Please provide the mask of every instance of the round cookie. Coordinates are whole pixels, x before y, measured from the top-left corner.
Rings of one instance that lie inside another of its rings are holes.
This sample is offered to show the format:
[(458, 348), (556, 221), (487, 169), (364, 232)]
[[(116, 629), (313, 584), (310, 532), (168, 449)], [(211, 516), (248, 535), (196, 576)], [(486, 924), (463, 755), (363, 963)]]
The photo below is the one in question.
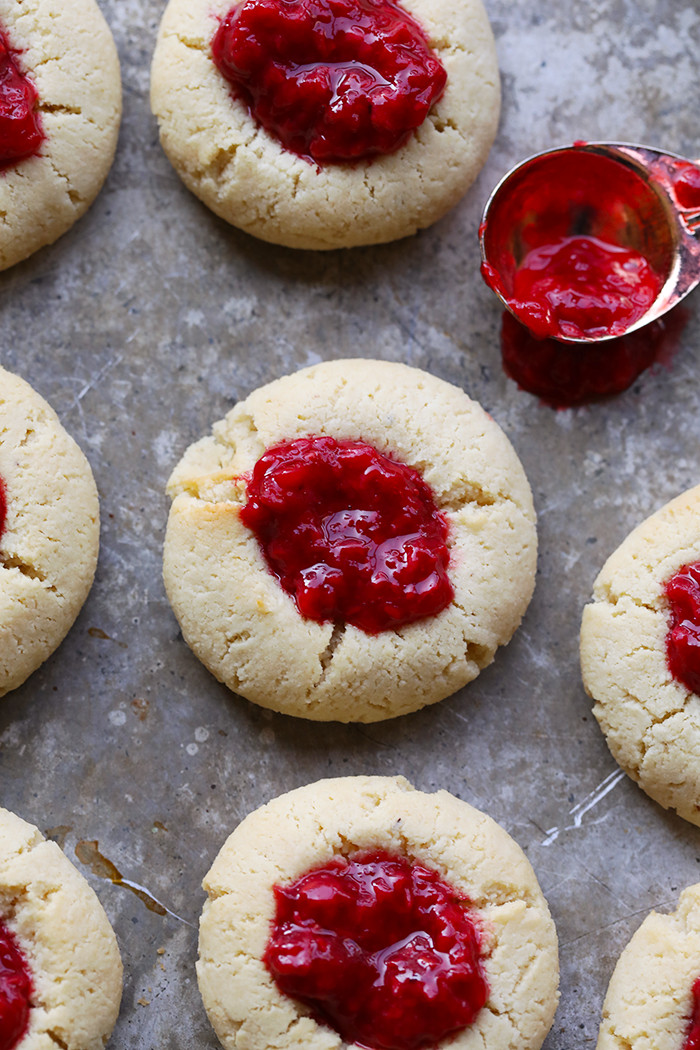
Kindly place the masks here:
[(0, 696), (17, 687), (53, 652), (71, 627), (92, 585), (97, 559), (99, 538), (99, 513), (97, 492), (89, 464), (80, 449), (62, 427), (53, 409), (23, 380), (0, 367)]
[(596, 1050), (683, 1050), (694, 1005), (693, 986), (700, 976), (700, 883), (686, 889), (681, 895), (677, 910), (670, 914), (650, 913), (633, 936), (618, 961), (609, 984), (603, 1007), (603, 1015)]
[(46, 841), (38, 829), (7, 810), (0, 809), (0, 922), (15, 940), (30, 971), (32, 990), (27, 1029), (17, 1046), (18, 1050), (55, 1050), (57, 1045), (67, 1050), (102, 1050), (118, 1016), (122, 990), (122, 966), (115, 935), (95, 893), (54, 842)]
[(482, 930), (482, 962), (489, 989), (488, 1000), (471, 1025), (442, 1044), (460, 1050), (536, 1050), (549, 1030), (557, 1004), (558, 964), (556, 935), (547, 905), (528, 860), (514, 841), (493, 820), (443, 790), (431, 795), (415, 791), (403, 777), (359, 777), (324, 780), (285, 794), (249, 815), (228, 838), (203, 882), (208, 898), (202, 913), (197, 974), (205, 1008), (221, 1042), (227, 1050), (244, 1046), (249, 1050), (305, 1046), (309, 1050), (340, 1050), (348, 1045), (333, 1030), (316, 1022), (304, 1006), (280, 992), (262, 960), (275, 912), (273, 885), (286, 884), (338, 856), (378, 849), (430, 867), (468, 900)]
[[(209, 436), (191, 446), (173, 472), (167, 487), (173, 499), (165, 540), (164, 576), (167, 593), (188, 644), (214, 675), (236, 692), (261, 706), (310, 719), (369, 722), (404, 714), (444, 698), (474, 679), (515, 631), (532, 594), (536, 560), (535, 518), (529, 485), (514, 450), (496, 423), (459, 389), (420, 370), (398, 364), (357, 359), (320, 364), (263, 386), (234, 407)], [(420, 471), (449, 527), (449, 574), (455, 594), (442, 613), (396, 629), (370, 635), (356, 627), (304, 619), (268, 568), (257, 540), (238, 514), (246, 499), (246, 477), (266, 448), (307, 435), (328, 435), (339, 440), (360, 440)]]
[(446, 90), (421, 126), (397, 152), (368, 160), (319, 166), (281, 147), (277, 140), (257, 124), (214, 65), (210, 45), (219, 21), (235, 6), (235, 0), (170, 0), (163, 17), (152, 66), (151, 106), (159, 124), (162, 146), (187, 187), (220, 217), (258, 238), (295, 248), (327, 249), (385, 242), (412, 234), (436, 221), (464, 194), (483, 166), (496, 131), (500, 106), (500, 88), (494, 41), (481, 0), (402, 0), (402, 7), (418, 21), (448, 74)]
[(64, 234), (87, 209), (100, 190), (111, 165), (115, 151), (121, 113), (121, 93), (119, 63), (111, 32), (94, 0), (4, 0), (0, 5), (0, 31), (4, 32), (21, 68), (38, 92), (38, 112), (45, 137), (36, 154), (0, 171), (0, 211), (4, 218), (0, 231), (0, 270), (13, 265)]
[(580, 642), (581, 664), (584, 686), (595, 701), (593, 710), (615, 759), (649, 796), (689, 821), (700, 826), (700, 697), (674, 678), (669, 667), (665, 640), (670, 627), (668, 602), (664, 592), (667, 583), (679, 569), (700, 560), (700, 485), (683, 493), (640, 524), (608, 559), (594, 583), (593, 602), (584, 608)]

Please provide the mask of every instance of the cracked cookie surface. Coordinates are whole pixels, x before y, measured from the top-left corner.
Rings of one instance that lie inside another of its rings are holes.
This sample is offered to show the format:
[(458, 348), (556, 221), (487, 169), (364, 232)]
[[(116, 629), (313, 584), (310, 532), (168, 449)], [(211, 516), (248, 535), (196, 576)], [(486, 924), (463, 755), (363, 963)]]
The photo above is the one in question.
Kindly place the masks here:
[(0, 470), (6, 506), (6, 518), (0, 534), (0, 696), (17, 687), (55, 650), (72, 625), (91, 587), (97, 560), (99, 536), (99, 513), (97, 492), (89, 464), (79, 448), (63, 428), (52, 408), (23, 380), (0, 367)]
[(557, 1004), (558, 956), (554, 924), (532, 868), (516, 842), (489, 817), (443, 790), (429, 795), (415, 790), (403, 777), (358, 777), (323, 780), (278, 797), (248, 816), (228, 838), (203, 882), (207, 897), (200, 924), (198, 982), (209, 1017), (225, 1049), (265, 1050), (269, 1047), (344, 1050), (348, 1045), (333, 1030), (316, 1022), (305, 1007), (279, 992), (262, 959), (275, 911), (273, 885), (286, 884), (338, 856), (380, 849), (430, 867), (467, 899), (481, 929), (482, 962), (489, 989), (488, 999), (471, 1026), (440, 1044), (459, 1050), (537, 1050), (549, 1030)]
[(680, 568), (700, 560), (700, 485), (681, 494), (640, 524), (611, 555), (595, 581), (593, 602), (584, 608), (581, 631), (581, 663), (584, 686), (595, 702), (593, 710), (615, 759), (650, 797), (696, 825), (700, 825), (700, 697), (676, 680), (669, 669), (665, 641), (670, 626), (668, 602), (664, 593), (665, 585)]
[(46, 840), (38, 829), (7, 810), (0, 809), (0, 921), (13, 935), (31, 972), (33, 989), (27, 1029), (18, 1046), (18, 1050), (102, 1050), (117, 1018), (122, 993), (122, 966), (115, 935), (99, 900), (85, 879), (68, 860), (56, 843)]
[(258, 125), (213, 64), (210, 44), (220, 21), (234, 5), (231, 0), (170, 0), (162, 20), (152, 66), (151, 105), (159, 124), (162, 147), (188, 188), (219, 216), (254, 236), (294, 248), (327, 249), (385, 242), (412, 234), (436, 221), (468, 190), (485, 161), (496, 131), (500, 106), (500, 87), (494, 40), (481, 0), (402, 0), (402, 7), (418, 21), (448, 74), (446, 91), (420, 127), (396, 153), (353, 163), (316, 165), (281, 147), (275, 138)]
[(46, 137), (37, 154), (0, 173), (0, 270), (13, 265), (64, 234), (92, 203), (103, 183), (114, 157), (121, 114), (121, 91), (118, 55), (109, 29), (94, 0), (0, 0), (0, 25), (38, 93), (38, 109)]
[(700, 976), (700, 883), (683, 890), (676, 911), (669, 914), (650, 913), (633, 936), (618, 960), (607, 990), (596, 1050), (682, 1050), (694, 1005), (693, 986)]
[[(461, 390), (418, 369), (398, 364), (360, 359), (325, 363), (282, 378), (253, 392), (214, 426), (214, 434), (191, 445), (171, 475), (167, 490), (173, 498), (164, 549), (164, 577), (168, 596), (188, 644), (214, 675), (236, 692), (261, 706), (309, 719), (369, 722), (404, 714), (447, 697), (476, 677), (515, 632), (533, 591), (536, 560), (535, 517), (529, 485), (514, 450), (496, 423)], [(436, 616), (372, 636), (353, 626), (306, 620), (269, 570), (254, 534), (241, 523), (239, 511), (246, 498), (246, 478), (262, 453), (279, 442), (312, 435), (362, 441), (420, 471), (448, 525), (449, 575), (455, 594), (449, 606)]]

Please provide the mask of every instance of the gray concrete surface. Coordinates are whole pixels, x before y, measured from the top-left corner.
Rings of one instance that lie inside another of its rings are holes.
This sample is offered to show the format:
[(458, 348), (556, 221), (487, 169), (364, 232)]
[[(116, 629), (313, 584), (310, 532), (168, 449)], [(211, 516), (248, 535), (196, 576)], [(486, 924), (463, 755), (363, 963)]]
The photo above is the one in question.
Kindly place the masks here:
[[(674, 363), (643, 375), (627, 393), (605, 404), (558, 413), (540, 404), (504, 376), (499, 362), (499, 306), (478, 277), (477, 221), (489, 190), (506, 168), (533, 151), (581, 137), (636, 140), (693, 156), (700, 153), (697, 56), (700, 51), (700, 12), (694, 0), (565, 0), (544, 6), (520, 0), (487, 0), (499, 46), (504, 92), (501, 133), (478, 183), (451, 215), (415, 239), (384, 247), (326, 254), (297, 253), (256, 242), (215, 219), (181, 186), (160, 149), (147, 101), (149, 59), (163, 4), (158, 0), (101, 0), (118, 42), (123, 65), (125, 113), (117, 159), (104, 191), (85, 219), (57, 244), (0, 277), (1, 360), (49, 399), (92, 463), (102, 498), (102, 550), (95, 586), (69, 638), (49, 662), (0, 706), (0, 798), (5, 805), (53, 833), (98, 892), (117, 931), (125, 963), (125, 1001), (111, 1045), (122, 1050), (208, 1050), (218, 1045), (199, 1001), (194, 974), (201, 879), (227, 833), (245, 814), (277, 793), (325, 776), (368, 772), (405, 774), (421, 789), (447, 788), (500, 821), (528, 853), (551, 905), (561, 943), (562, 1001), (545, 1050), (594, 1047), (603, 993), (619, 951), (650, 907), (672, 908), (681, 888), (700, 877), (700, 832), (662, 810), (616, 771), (578, 677), (577, 642), (580, 614), (601, 563), (633, 525), (666, 500), (700, 480), (697, 294)], [(406, 361), (463, 387), (492, 413), (514, 442), (531, 480), (539, 516), (541, 551), (536, 595), (513, 642), (472, 686), (429, 711), (371, 727), (306, 724), (259, 710), (217, 684), (185, 647), (170, 611), (159, 574), (166, 510), (163, 483), (180, 453), (239, 397), (261, 383), (316, 360), (355, 355)], [(91, 842), (123, 875), (168, 909), (161, 915), (123, 884), (111, 882), (83, 842)]]

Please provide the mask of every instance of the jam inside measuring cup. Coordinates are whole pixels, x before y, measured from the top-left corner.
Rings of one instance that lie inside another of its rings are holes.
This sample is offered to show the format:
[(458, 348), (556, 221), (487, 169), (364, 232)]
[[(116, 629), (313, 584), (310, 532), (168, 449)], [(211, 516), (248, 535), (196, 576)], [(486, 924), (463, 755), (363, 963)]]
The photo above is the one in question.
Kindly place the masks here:
[(665, 311), (664, 291), (678, 265), (678, 207), (669, 191), (670, 177), (666, 184), (652, 171), (650, 159), (632, 147), (626, 152), (609, 144), (579, 144), (535, 156), (515, 169), (498, 185), (487, 206), (480, 232), (483, 259), (482, 273), (487, 284), (500, 296), (510, 311), (538, 338), (552, 337), (565, 341), (591, 341), (623, 335)]

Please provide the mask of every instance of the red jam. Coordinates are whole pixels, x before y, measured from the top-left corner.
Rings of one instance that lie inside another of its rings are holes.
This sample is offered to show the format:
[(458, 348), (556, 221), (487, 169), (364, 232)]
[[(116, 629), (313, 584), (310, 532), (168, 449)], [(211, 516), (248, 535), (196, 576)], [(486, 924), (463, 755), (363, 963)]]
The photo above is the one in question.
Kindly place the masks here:
[(693, 1006), (691, 1015), (689, 1019), (682, 1050), (700, 1050), (700, 977), (694, 983), (692, 989)]
[(666, 190), (673, 199), (682, 212), (696, 213), (700, 212), (700, 165), (692, 161), (665, 155), (656, 159), (650, 166), (650, 173)]
[(586, 236), (561, 237), (530, 250), (520, 264), (515, 274), (510, 305), (518, 317), (535, 336), (576, 339), (602, 335), (621, 335), (645, 314), (657, 298), (664, 282), (642, 255), (635, 251)]
[(673, 175), (672, 186), (678, 204), (684, 210), (700, 212), (700, 167), (690, 162), (678, 161)]
[(480, 940), (475, 919), (469, 912), (469, 901), (440, 879), (436, 871), (380, 851), (350, 859), (340, 858), (307, 873), (289, 886), (275, 886), (276, 914), (263, 960), (282, 992), (310, 1007), (317, 1019), (331, 1026), (348, 1043), (383, 1050), (417, 1050), (434, 1045), (471, 1024), (488, 998), (488, 987), (482, 970)]
[(25, 959), (13, 935), (4, 925), (0, 922), (0, 1050), (13, 1050), (21, 1041), (28, 1027), (32, 990), (32, 979)]
[(287, 593), (293, 596), (302, 616), (320, 622), (333, 621), (349, 623), (372, 635), (440, 613), (451, 601), (454, 594), (448, 575), (448, 523), (437, 509), (430, 489), (415, 469), (395, 461), (360, 441), (338, 441), (330, 437), (310, 437), (280, 444), (266, 451), (256, 464), (247, 486), (248, 501), (241, 511), (241, 521), (256, 534), (270, 569)]
[(212, 41), (212, 56), (218, 69), (248, 107), (253, 118), (292, 152), (320, 163), (348, 161), (396, 151), (424, 121), (433, 104), (442, 96), (446, 82), (446, 70), (430, 49), (420, 25), (393, 0), (248, 0), (230, 11), (222, 21)]
[(647, 369), (656, 364), (670, 364), (689, 314), (682, 308), (677, 307), (663, 318), (629, 334), (598, 344), (591, 344), (582, 349), (578, 344), (567, 344), (554, 339), (538, 339), (507, 311), (503, 312), (501, 335), (502, 362), (505, 373), (524, 390), (537, 396), (545, 403), (558, 409), (591, 403), (623, 392)]
[(11, 49), (5, 34), (0, 29), (0, 170), (5, 169), (37, 153), (44, 137), (39, 114), (36, 109), (38, 97), (35, 87), (19, 67), (17, 53)]
[(666, 639), (666, 649), (669, 668), (676, 679), (694, 693), (700, 695), (700, 562), (682, 567), (668, 582), (664, 592), (670, 607), (670, 627)]

